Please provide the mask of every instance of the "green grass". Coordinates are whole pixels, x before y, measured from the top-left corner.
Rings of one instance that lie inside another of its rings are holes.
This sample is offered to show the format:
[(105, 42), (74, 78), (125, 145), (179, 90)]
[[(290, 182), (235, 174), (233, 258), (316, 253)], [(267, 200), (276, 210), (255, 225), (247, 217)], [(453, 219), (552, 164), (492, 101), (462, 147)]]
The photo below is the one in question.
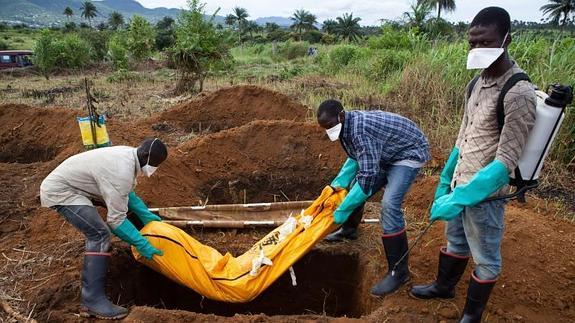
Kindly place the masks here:
[(18, 29), (20, 30), (12, 29), (4, 30), (0, 33), (0, 41), (4, 42), (8, 45), (8, 49), (21, 50), (32, 50), (36, 41), (39, 37), (39, 33), (32, 30), (24, 29)]
[[(278, 43), (278, 48), (284, 48), (284, 55), (272, 54), (271, 44), (246, 45), (231, 50), (237, 65), (234, 72), (224, 76), (235, 80), (234, 84), (243, 82), (261, 84), (295, 97), (313, 109), (327, 98), (337, 98), (347, 107), (353, 109), (366, 109), (377, 108), (399, 113), (410, 118), (419, 124), (428, 137), (434, 150), (444, 155), (448, 153), (455, 141), (465, 101), (464, 88), (477, 72), (466, 70), (465, 65), (468, 48), (465, 38), (455, 41), (429, 40), (423, 36), (409, 33), (390, 31), (378, 37), (373, 37), (359, 44), (313, 45), (318, 48), (318, 56), (313, 58), (304, 56), (288, 57), (285, 52), (298, 52), (289, 47), (304, 48), (310, 44)], [(524, 33), (515, 36), (509, 52), (516, 61), (530, 76), (535, 85), (542, 89), (553, 83), (575, 84), (575, 37), (565, 34), (561, 39), (557, 33)], [(570, 186), (573, 180), (572, 170), (575, 165), (575, 108), (569, 106), (566, 118), (549, 157), (548, 170), (542, 186), (547, 187), (554, 183), (562, 183), (564, 188)]]

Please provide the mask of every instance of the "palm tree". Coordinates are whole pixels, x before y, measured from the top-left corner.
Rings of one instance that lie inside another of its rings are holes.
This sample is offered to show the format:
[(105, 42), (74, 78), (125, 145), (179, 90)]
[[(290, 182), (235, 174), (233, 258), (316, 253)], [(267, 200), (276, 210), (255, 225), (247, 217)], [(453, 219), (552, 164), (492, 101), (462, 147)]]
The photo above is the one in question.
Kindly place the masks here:
[(108, 21), (109, 26), (110, 24), (111, 29), (116, 30), (120, 27), (124, 25), (125, 22), (122, 14), (116, 11), (113, 11), (110, 15)]
[(431, 12), (431, 6), (426, 2), (421, 1), (411, 5), (411, 12), (404, 12), (404, 16), (407, 20), (408, 24), (412, 27), (415, 27), (421, 30), (424, 28), (425, 22)]
[(295, 29), (298, 33), (301, 42), (302, 36), (302, 30), (309, 30), (316, 29), (314, 25), (318, 22), (316, 16), (307, 11), (303, 9), (299, 9), (301, 10), (296, 10), (292, 17), (289, 17), (294, 23), (289, 27)]
[(230, 27), (232, 27), (236, 22), (236, 17), (234, 15), (230, 14), (229, 14), (225, 17), (224, 22), (224, 23)]
[(88, 20), (90, 28), (92, 26), (91, 23), (91, 19), (97, 16), (98, 12), (98, 11), (95, 5), (90, 1), (85, 1), (80, 9), (82, 10), (81, 16), (84, 18)]
[(239, 7), (235, 7), (233, 10), (233, 15), (238, 25), (238, 29), (241, 33), (243, 28), (245, 25), (249, 16), (249, 15), (246, 9), (244, 8)]
[(329, 34), (335, 34), (336, 32), (337, 27), (337, 23), (335, 20), (331, 19), (326, 19), (322, 24), (322, 31)]
[(347, 14), (349, 13), (344, 13), (342, 17), (336, 17), (337, 23), (336, 30), (336, 34), (340, 37), (348, 41), (353, 41), (357, 39), (357, 38), (361, 36), (361, 28), (359, 24), (361, 18), (357, 17), (353, 18), (353, 13)]
[(277, 23), (271, 22), (267, 22), (264, 28), (267, 33), (270, 33), (276, 31), (280, 29), (280, 27)]
[(439, 20), (441, 15), (441, 11), (443, 10), (449, 12), (454, 11), (456, 7), (455, 0), (418, 0), (418, 3), (425, 3), (429, 5), (430, 7), (434, 7), (437, 6), (437, 20)]
[(571, 13), (575, 13), (575, 0), (550, 0), (551, 3), (545, 5), (540, 8), (541, 11), (543, 11), (544, 15), (548, 15), (550, 20), (555, 24), (559, 25), (559, 21), (561, 20), (561, 16), (564, 16), (560, 25), (562, 33), (564, 28), (568, 20), (568, 18)]
[(257, 33), (261, 31), (261, 29), (259, 25), (254, 21), (248, 21), (245, 26), (245, 30), (250, 33), (250, 38), (253, 38), (253, 34), (254, 32)]
[(73, 16), (73, 12), (72, 8), (70, 8), (69, 6), (64, 9), (63, 14), (67, 17), (68, 21), (69, 23), (70, 21), (71, 16)]

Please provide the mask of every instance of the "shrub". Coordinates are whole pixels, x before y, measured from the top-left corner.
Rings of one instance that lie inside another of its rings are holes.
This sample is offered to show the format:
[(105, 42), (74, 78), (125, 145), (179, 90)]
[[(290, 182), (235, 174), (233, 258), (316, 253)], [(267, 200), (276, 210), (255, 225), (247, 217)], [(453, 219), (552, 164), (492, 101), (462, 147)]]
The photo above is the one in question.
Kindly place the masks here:
[(332, 73), (337, 73), (349, 64), (355, 57), (358, 53), (359, 49), (356, 45), (338, 45), (333, 48), (324, 56), (319, 59), (325, 70)]
[(108, 51), (107, 55), (113, 65), (114, 70), (127, 69), (129, 61), (128, 60), (128, 52), (126, 46), (125, 37), (123, 33), (119, 32), (112, 37), (108, 43)]
[(177, 93), (203, 91), (203, 83), (208, 74), (218, 71), (229, 69), (233, 63), (233, 59), (230, 54), (230, 49), (232, 42), (232, 38), (228, 31), (216, 28), (214, 24), (214, 19), (217, 11), (207, 19), (205, 17), (205, 4), (201, 4), (198, 0), (188, 0), (188, 10), (182, 10), (178, 19), (176, 29), (176, 44), (171, 48), (172, 57), (178, 70), (179, 78), (176, 88)]
[(57, 60), (57, 54), (54, 37), (53, 33), (46, 29), (41, 31), (41, 34), (34, 47), (34, 51), (33, 62), (43, 76), (47, 79), (49, 79), (49, 76), (55, 68)]
[(279, 57), (287, 60), (291, 60), (300, 57), (305, 57), (307, 54), (309, 46), (309, 43), (305, 42), (296, 42), (288, 41), (278, 45), (277, 53)]
[(318, 43), (321, 41), (324, 34), (322, 32), (315, 30), (309, 30), (304, 33), (302, 37), (303, 40), (310, 43)]
[(90, 29), (82, 29), (78, 31), (78, 35), (90, 45), (91, 49), (91, 59), (95, 61), (101, 61), (105, 58), (108, 51), (107, 45), (109, 40), (111, 36), (111, 32), (106, 30), (107, 31), (101, 31)]
[(149, 22), (141, 16), (134, 15), (127, 29), (126, 40), (127, 49), (134, 60), (139, 61), (147, 58), (150, 56), (155, 44), (155, 31)]
[(57, 62), (60, 67), (77, 69), (86, 67), (90, 62), (91, 49), (88, 43), (75, 34), (68, 34), (55, 43), (55, 49), (57, 53)]
[(395, 30), (390, 26), (382, 27), (382, 34), (377, 37), (373, 37), (369, 38), (367, 44), (369, 48), (376, 49), (408, 49), (412, 47), (409, 32), (402, 30)]

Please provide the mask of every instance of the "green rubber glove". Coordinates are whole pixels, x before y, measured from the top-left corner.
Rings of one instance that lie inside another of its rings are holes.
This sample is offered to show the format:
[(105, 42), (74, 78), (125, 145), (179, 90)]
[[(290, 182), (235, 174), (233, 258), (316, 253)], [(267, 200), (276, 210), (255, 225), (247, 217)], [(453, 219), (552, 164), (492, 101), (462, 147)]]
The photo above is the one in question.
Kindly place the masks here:
[(352, 212), (368, 199), (370, 196), (365, 194), (358, 183), (356, 182), (343, 201), (336, 210), (333, 215), (335, 224), (342, 224), (347, 221)]
[(474, 177), (466, 184), (455, 187), (452, 193), (443, 196), (434, 201), (431, 211), (430, 221), (440, 220), (450, 221), (461, 213), (465, 207), (472, 207), (482, 202), (509, 182), (509, 174), (507, 169), (503, 163), (499, 160), (495, 160), (476, 173)]
[(146, 226), (149, 222), (156, 221), (161, 221), (161, 218), (155, 214), (149, 211), (149, 210), (145, 203), (136, 195), (134, 191), (129, 193), (128, 207), (129, 211), (133, 212), (142, 222)]
[(453, 147), (453, 148), (440, 175), (440, 180), (437, 188), (435, 193), (434, 200), (436, 200), (440, 197), (449, 194), (451, 191), (451, 183), (453, 176), (454, 171), (459, 157), (459, 150), (457, 147)]
[(162, 256), (163, 255), (162, 251), (155, 248), (144, 238), (131, 222), (127, 219), (125, 219), (120, 226), (115, 229), (111, 229), (113, 233), (122, 240), (136, 247), (139, 253), (150, 261), (154, 255)]
[(340, 171), (336, 177), (332, 182), (330, 186), (334, 188), (343, 188), (347, 189), (355, 178), (359, 168), (358, 162), (350, 158), (348, 158), (345, 162)]

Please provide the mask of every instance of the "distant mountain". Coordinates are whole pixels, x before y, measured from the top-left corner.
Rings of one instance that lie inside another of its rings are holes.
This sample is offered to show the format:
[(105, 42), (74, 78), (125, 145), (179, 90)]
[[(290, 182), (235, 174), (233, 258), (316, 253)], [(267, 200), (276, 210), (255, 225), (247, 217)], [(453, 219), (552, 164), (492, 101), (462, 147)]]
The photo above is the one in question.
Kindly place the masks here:
[[(64, 9), (69, 6), (75, 12), (71, 20), (77, 23), (86, 22), (81, 16), (81, 6), (85, 0), (0, 0), (0, 20), (15, 23), (23, 23), (33, 26), (41, 26), (62, 25), (68, 20), (63, 14)], [(93, 21), (94, 25), (107, 20), (111, 12), (117, 11), (123, 14), (127, 20), (135, 14), (141, 15), (150, 21), (155, 22), (167, 15), (175, 19), (178, 15), (181, 9), (159, 7), (152, 9), (143, 7), (139, 2), (133, 0), (100, 0), (98, 1), (92, 1), (98, 10), (98, 15)], [(223, 23), (224, 18), (220, 16), (216, 16), (215, 23)]]
[(268, 17), (264, 17), (258, 18), (254, 21), (260, 25), (264, 25), (267, 23), (275, 23), (282, 27), (288, 27), (292, 25), (293, 21), (289, 18), (283, 17), (272, 16)]

